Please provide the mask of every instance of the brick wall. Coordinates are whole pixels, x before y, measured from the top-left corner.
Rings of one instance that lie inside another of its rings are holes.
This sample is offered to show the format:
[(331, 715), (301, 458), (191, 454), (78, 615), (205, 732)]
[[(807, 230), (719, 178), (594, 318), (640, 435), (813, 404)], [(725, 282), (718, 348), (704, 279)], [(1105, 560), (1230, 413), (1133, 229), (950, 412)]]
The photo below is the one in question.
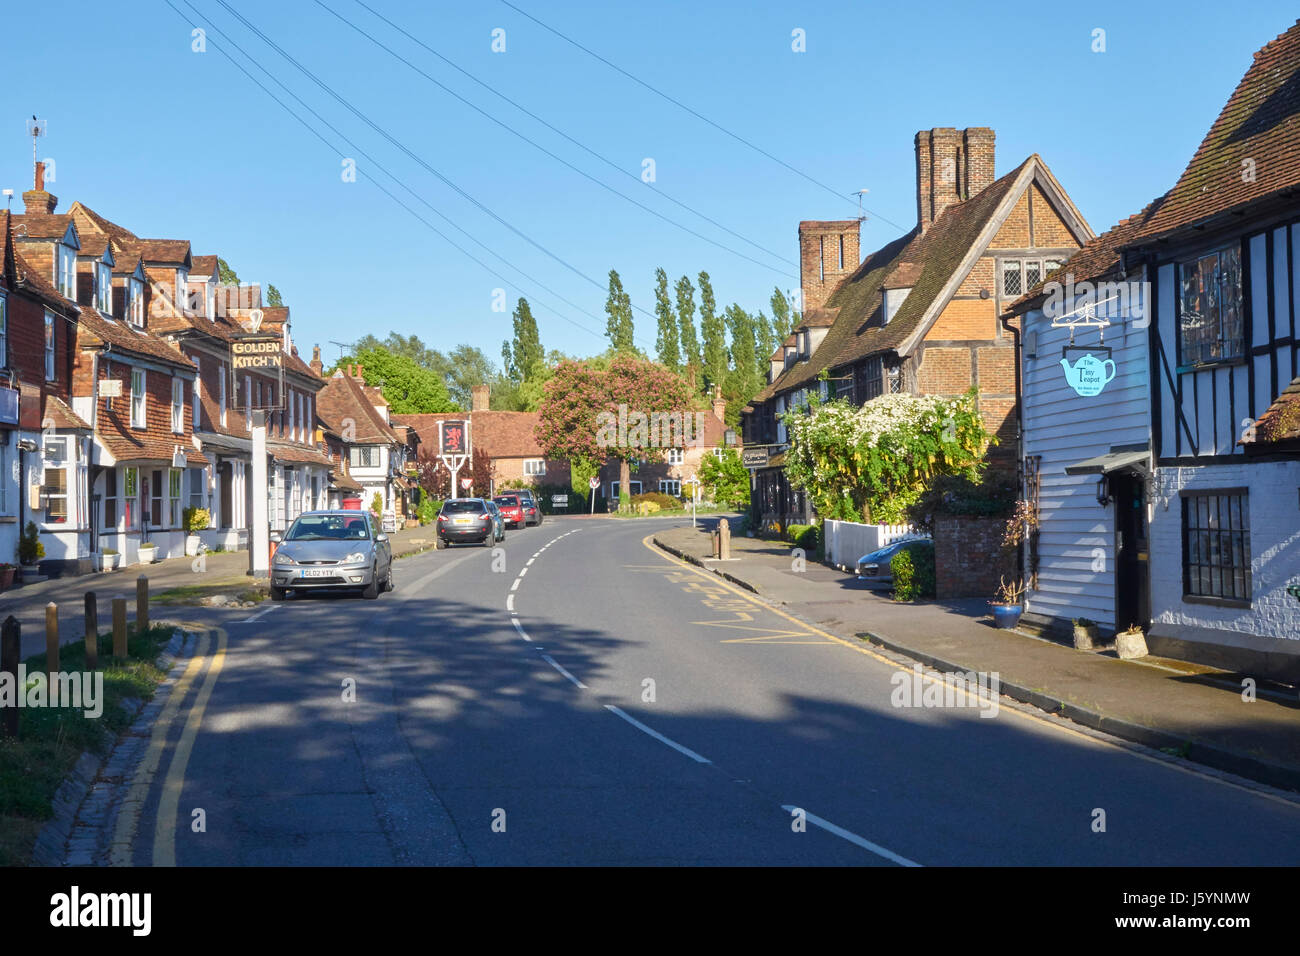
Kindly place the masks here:
[(994, 299), (955, 299), (949, 302), (925, 337), (929, 341), (941, 341), (995, 339), (997, 326)]
[(1031, 190), (1033, 209), (1033, 235), (1034, 245), (1038, 247), (1061, 247), (1078, 248), (1078, 243), (1062, 219), (1056, 212), (1043, 192), (1036, 184), (1031, 184)]
[(932, 346), (925, 349), (916, 375), (920, 393), (945, 396), (958, 395), (972, 386), (971, 349), (963, 347), (948, 347)]
[(936, 570), (936, 595), (939, 600), (974, 597), (993, 599), (1002, 575), (1011, 580), (1016, 574), (1016, 561), (1014, 551), (1005, 551), (1000, 544), (1006, 520), (997, 518), (940, 515), (936, 518), (933, 536), (935, 544)]
[(122, 395), (116, 398), (100, 397), (98, 403), (98, 431), (116, 430), (119, 434), (153, 438), (179, 445), (186, 450), (192, 449), (189, 383), (183, 383), (183, 432), (173, 432), (171, 420), (172, 386), (173, 376), (155, 369), (145, 369), (145, 428), (132, 428), (130, 410), (131, 401), (132, 365), (119, 359), (100, 362), (100, 379), (115, 379), (122, 383)]
[(1022, 249), (1031, 246), (1030, 222), (1028, 190), (1019, 199), (990, 244), (991, 249)]
[[(839, 221), (806, 221), (799, 224), (800, 270), (803, 305), (802, 311), (821, 308), (842, 279), (853, 272), (860, 263), (860, 223), (856, 220)], [(843, 242), (843, 267), (840, 266), (841, 238)]]
[(987, 289), (991, 295), (997, 292), (996, 282), (995, 261), (993, 257), (984, 256), (979, 258), (959, 286), (956, 295), (963, 296), (969, 296), (978, 295), (982, 290)]

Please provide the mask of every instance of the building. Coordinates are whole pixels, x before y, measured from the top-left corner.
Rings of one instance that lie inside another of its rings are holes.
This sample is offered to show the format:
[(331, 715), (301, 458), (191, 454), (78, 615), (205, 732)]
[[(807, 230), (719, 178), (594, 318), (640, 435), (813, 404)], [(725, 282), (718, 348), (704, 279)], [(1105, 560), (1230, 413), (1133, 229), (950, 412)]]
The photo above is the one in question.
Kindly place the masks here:
[[(697, 475), (706, 456), (719, 455), (728, 445), (725, 417), (726, 403), (720, 396), (720, 390), (715, 387), (710, 411), (695, 413), (691, 443), (664, 450), (662, 461), (633, 462), (630, 472), (628, 492), (633, 495), (649, 492), (657, 492), (677, 497), (691, 497), (693, 493), (691, 482)], [(601, 493), (613, 507), (620, 497), (620, 462), (612, 458), (600, 468)]]
[[(413, 458), (413, 444), (418, 436), (408, 433), (406, 425), (391, 421), (388, 404), (377, 387), (366, 385), (363, 366), (349, 364), (326, 379), (318, 397), (318, 414), (325, 428), (339, 436), (348, 453), (347, 476), (359, 486), (363, 507), (370, 508), (377, 495), (382, 512), (401, 519), (414, 511), (413, 492), (418, 483), (406, 473)], [(335, 486), (340, 495), (345, 489)]]
[(803, 322), (772, 356), (768, 386), (756, 396), (741, 418), (747, 459), (768, 461), (755, 467), (753, 501), (757, 519), (767, 526), (809, 520), (808, 504), (786, 483), (782, 454), (788, 442), (781, 416), (804, 405), (812, 392), (860, 405), (887, 392), (954, 396), (978, 386), (980, 411), (1000, 443), (991, 453), (991, 462), (1013, 474), (1016, 466), (1016, 366), (1013, 333), (998, 321), (1001, 311), (1093, 237), (1092, 231), (1040, 156), (1033, 154), (1001, 178), (994, 179), (995, 137), (991, 128), (935, 129), (919, 132), (915, 137), (917, 226), (859, 261), (858, 221), (803, 221), (799, 227)]

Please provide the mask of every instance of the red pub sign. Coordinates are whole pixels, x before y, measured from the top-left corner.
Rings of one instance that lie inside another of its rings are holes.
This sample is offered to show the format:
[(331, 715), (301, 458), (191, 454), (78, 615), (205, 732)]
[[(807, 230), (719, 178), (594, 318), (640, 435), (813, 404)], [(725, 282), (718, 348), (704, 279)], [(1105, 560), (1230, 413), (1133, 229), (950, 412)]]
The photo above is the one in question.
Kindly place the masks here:
[(444, 455), (459, 455), (468, 453), (467, 431), (465, 421), (444, 421), (441, 430), (441, 448), (440, 453)]

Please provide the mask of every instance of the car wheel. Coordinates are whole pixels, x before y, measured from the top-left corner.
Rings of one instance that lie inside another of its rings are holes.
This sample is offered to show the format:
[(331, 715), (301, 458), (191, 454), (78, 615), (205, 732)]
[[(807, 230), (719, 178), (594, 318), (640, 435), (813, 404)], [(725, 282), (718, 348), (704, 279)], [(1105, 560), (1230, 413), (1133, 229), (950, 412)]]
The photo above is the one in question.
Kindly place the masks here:
[(375, 599), (379, 596), (380, 590), (380, 583), (377, 570), (377, 565), (372, 570), (371, 581), (363, 588), (362, 593), (363, 598), (371, 600)]
[(285, 601), (288, 589), (274, 586), (269, 587), (271, 601)]
[(442, 550), (448, 548), (448, 542), (441, 535), (437, 536), (435, 548), (438, 550)]
[(389, 592), (394, 591), (394, 586), (391, 560), (390, 560), (383, 585), (383, 590)]

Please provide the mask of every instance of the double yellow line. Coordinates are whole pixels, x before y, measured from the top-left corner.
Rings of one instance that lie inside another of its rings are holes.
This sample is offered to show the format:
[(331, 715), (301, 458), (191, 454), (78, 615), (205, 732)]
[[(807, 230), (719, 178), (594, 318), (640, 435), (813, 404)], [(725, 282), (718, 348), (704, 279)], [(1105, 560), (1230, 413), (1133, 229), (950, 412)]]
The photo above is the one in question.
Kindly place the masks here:
[(130, 787), (119, 808), (110, 851), (110, 864), (116, 866), (131, 866), (143, 811), (167, 750), (168, 737), (192, 686), (207, 663), (207, 671), (191, 706), (163, 781), (155, 817), (152, 862), (153, 866), (174, 866), (177, 819), (186, 770), (208, 701), (223, 666), (228, 643), (228, 634), (222, 628), (209, 628), (198, 637), (203, 646), (192, 658), (174, 687), (152, 729), (149, 746), (134, 775)]

